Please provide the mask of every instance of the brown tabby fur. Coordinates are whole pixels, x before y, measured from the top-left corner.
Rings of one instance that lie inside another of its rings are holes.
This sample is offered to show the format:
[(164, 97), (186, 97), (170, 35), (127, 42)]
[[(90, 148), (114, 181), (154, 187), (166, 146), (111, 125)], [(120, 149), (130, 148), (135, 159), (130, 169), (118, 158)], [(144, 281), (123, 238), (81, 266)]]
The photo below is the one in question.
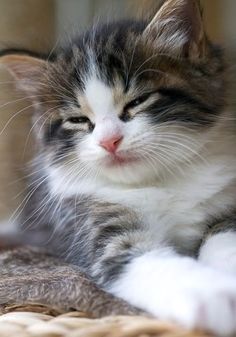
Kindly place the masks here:
[(13, 304), (38, 303), (49, 305), (58, 309), (63, 312), (74, 310), (85, 312), (94, 317), (99, 317), (118, 314), (137, 314), (141, 312), (123, 301), (112, 296), (99, 289), (82, 274), (77, 267), (62, 262), (57, 259), (43, 253), (36, 249), (25, 247), (18, 248), (0, 251), (0, 312), (6, 306)]

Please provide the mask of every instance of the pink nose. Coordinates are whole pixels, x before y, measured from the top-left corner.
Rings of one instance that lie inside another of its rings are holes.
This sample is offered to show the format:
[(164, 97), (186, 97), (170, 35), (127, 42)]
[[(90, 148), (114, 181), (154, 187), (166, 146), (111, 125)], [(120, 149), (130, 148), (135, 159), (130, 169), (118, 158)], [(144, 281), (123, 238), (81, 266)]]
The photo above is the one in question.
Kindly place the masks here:
[(123, 138), (123, 136), (119, 136), (121, 135), (117, 136), (114, 136), (108, 139), (101, 140), (99, 144), (102, 147), (107, 151), (111, 153), (115, 153), (121, 142)]

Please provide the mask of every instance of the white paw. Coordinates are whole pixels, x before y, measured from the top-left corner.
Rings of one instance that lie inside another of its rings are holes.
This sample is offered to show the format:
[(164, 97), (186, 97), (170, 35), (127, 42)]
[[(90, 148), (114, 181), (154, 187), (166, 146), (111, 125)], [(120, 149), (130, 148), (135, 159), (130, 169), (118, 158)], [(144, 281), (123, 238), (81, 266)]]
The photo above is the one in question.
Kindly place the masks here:
[(236, 238), (236, 232), (225, 232), (219, 233), (214, 235), (207, 240), (201, 248), (200, 253), (198, 259), (206, 265), (211, 266), (216, 269), (232, 274), (236, 274), (236, 244), (235, 246)]
[(170, 320), (183, 326), (190, 329), (201, 329), (206, 330), (220, 336), (227, 336), (236, 335), (236, 277), (231, 275), (222, 273), (214, 269), (206, 267), (191, 258), (160, 256), (152, 252), (137, 258), (127, 267), (126, 271), (109, 290), (115, 295), (123, 298), (132, 304), (145, 310), (157, 317), (164, 320)]
[(156, 302), (153, 307), (152, 313), (161, 318), (165, 319), (169, 319), (186, 327), (191, 329), (195, 328), (200, 329), (207, 330), (221, 336), (229, 336), (236, 333), (236, 279), (234, 280), (223, 277), (219, 279), (212, 279), (210, 283), (206, 277), (205, 285), (201, 283), (199, 285), (194, 282), (184, 283), (183, 285), (175, 286), (164, 294), (158, 299), (158, 294), (156, 298)]

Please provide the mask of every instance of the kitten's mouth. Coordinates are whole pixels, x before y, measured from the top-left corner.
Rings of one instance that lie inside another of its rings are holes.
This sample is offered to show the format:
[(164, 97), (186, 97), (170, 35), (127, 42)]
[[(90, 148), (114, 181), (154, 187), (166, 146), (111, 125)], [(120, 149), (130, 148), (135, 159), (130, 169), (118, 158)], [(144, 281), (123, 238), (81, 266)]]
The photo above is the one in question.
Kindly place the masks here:
[(134, 157), (129, 155), (130, 156), (126, 155), (126, 156), (118, 154), (113, 154), (109, 156), (106, 161), (106, 165), (110, 167), (121, 166), (123, 166), (137, 162), (138, 159)]

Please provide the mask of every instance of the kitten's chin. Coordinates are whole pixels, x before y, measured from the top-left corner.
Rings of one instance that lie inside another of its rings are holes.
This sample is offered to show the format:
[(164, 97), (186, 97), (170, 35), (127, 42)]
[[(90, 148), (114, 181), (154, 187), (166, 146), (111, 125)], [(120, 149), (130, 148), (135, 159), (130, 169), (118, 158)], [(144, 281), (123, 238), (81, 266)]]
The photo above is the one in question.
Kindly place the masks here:
[(126, 167), (128, 166), (139, 162), (139, 160), (137, 157), (131, 156), (130, 156), (111, 155), (105, 159), (103, 165), (109, 168), (119, 168)]
[(102, 166), (102, 170), (100, 172), (100, 177), (104, 180), (128, 185), (141, 185), (152, 182), (158, 180), (158, 177), (156, 173), (154, 174), (153, 170), (143, 163), (139, 158), (129, 158), (113, 158), (107, 161), (103, 162)]

